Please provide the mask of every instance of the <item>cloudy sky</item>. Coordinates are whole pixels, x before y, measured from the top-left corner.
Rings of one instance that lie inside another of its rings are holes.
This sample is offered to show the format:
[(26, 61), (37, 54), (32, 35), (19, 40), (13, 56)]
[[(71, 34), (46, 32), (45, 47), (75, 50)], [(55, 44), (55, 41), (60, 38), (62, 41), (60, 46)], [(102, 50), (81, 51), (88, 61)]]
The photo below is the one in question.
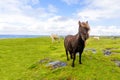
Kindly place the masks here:
[(31, 35), (35, 34), (42, 35), (48, 35), (52, 33), (55, 33), (60, 35), (75, 34), (77, 33), (78, 27), (78, 21), (88, 21), (91, 28), (90, 33), (90, 35), (120, 35), (120, 0), (76, 0), (0, 0), (0, 35), (5, 34), (27, 34)]

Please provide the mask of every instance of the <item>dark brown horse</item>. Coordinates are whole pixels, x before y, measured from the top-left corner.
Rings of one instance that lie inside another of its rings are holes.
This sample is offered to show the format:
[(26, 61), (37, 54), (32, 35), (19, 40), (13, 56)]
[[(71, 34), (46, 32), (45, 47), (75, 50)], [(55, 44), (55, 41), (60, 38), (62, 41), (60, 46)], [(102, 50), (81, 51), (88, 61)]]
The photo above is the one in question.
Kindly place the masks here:
[(88, 22), (89, 21), (83, 22), (78, 21), (80, 22), (78, 22), (79, 26), (78, 33), (75, 35), (69, 35), (65, 37), (64, 42), (65, 51), (66, 51), (67, 60), (69, 60), (68, 53), (68, 51), (72, 60), (73, 58), (72, 67), (74, 67), (74, 62), (76, 58), (76, 53), (79, 52), (79, 63), (82, 64), (81, 61), (81, 56), (85, 46), (85, 42), (89, 37), (89, 33), (88, 33), (90, 29)]

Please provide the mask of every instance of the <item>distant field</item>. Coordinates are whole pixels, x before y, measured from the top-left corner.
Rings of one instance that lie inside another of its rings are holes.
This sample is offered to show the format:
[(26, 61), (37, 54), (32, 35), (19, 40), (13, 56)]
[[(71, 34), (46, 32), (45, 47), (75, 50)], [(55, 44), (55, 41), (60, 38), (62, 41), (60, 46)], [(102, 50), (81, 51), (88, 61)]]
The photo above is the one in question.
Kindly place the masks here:
[[(87, 44), (85, 49), (82, 55), (82, 63), (84, 64), (79, 64), (78, 57), (77, 55), (77, 58), (75, 62), (75, 66), (73, 69), (71, 66), (72, 60), (68, 61), (66, 59), (65, 50), (64, 52), (63, 38), (61, 38), (60, 42), (61, 43), (57, 42), (52, 43), (50, 38), (48, 37), (41, 37), (37, 38), (28, 38), (4, 39), (0, 39), (0, 80), (120, 80), (120, 67), (117, 66), (114, 62), (115, 60), (119, 61), (120, 59), (120, 38), (109, 38), (103, 37), (99, 39), (101, 40), (96, 40), (92, 38), (90, 38), (87, 40)], [(56, 61), (57, 60), (67, 63), (67, 66), (61, 67), (54, 69), (50, 69), (50, 68), (46, 66), (48, 62), (52, 61)], [(107, 49), (111, 51), (111, 54), (109, 55), (104, 55), (103, 50), (105, 50)], [(42, 60), (46, 60), (44, 59), (49, 59), (42, 63), (39, 62)], [(94, 54), (91, 50), (91, 49), (95, 49), (96, 51)]]

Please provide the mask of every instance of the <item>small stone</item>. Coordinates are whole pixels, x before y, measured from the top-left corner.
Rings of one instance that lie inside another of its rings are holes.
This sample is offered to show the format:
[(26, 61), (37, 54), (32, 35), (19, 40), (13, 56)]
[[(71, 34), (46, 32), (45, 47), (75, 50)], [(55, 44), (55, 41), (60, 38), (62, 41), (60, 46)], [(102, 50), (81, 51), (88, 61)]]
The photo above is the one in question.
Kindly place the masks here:
[(96, 50), (94, 49), (92, 49), (92, 53), (96, 53)]
[(53, 61), (55, 62), (50, 62), (46, 65), (52, 69), (59, 68), (57, 67), (62, 67), (68, 65), (64, 62), (58, 61)]
[(111, 53), (111, 51), (109, 50), (104, 50), (103, 53), (104, 51), (104, 55), (110, 55)]
[(120, 61), (116, 60), (117, 61), (114, 61), (117, 66), (120, 67)]
[(97, 52), (96, 49), (92, 48), (85, 48), (85, 51), (93, 51), (91, 52), (95, 54)]

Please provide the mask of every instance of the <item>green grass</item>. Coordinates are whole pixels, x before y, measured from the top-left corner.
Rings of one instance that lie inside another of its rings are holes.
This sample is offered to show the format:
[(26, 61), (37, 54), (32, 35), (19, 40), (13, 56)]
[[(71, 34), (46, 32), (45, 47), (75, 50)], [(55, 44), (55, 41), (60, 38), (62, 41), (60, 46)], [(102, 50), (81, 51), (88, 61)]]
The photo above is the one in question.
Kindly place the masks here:
[[(75, 62), (75, 66), (73, 69), (71, 66), (72, 60), (68, 61), (67, 62), (65, 53), (64, 49), (63, 40), (62, 38), (59, 44), (58, 42), (52, 43), (50, 38), (46, 37), (41, 37), (39, 38), (35, 38), (7, 39), (1, 39), (0, 42), (0, 80), (119, 80), (120, 68), (116, 66), (114, 62), (110, 60), (116, 60), (114, 59), (120, 60), (120, 46), (119, 41), (120, 43), (120, 38), (115, 39), (105, 38), (100, 38), (100, 40), (95, 40), (92, 38), (88, 39), (87, 42), (86, 48), (93, 48), (97, 50), (97, 53), (95, 54), (90, 51), (84, 51), (82, 55), (82, 63), (84, 64), (79, 64), (78, 59), (78, 55)], [(50, 61), (57, 61), (55, 60), (59, 60), (67, 63), (67, 66), (63, 67), (60, 67), (55, 69), (51, 69), (45, 65)], [(108, 48), (115, 48), (111, 51), (113, 52), (117, 52), (116, 54), (112, 54), (109, 56), (104, 56), (102, 51)], [(41, 61), (39, 60), (47, 59), (45, 58), (49, 59), (42, 63), (38, 63)]]

